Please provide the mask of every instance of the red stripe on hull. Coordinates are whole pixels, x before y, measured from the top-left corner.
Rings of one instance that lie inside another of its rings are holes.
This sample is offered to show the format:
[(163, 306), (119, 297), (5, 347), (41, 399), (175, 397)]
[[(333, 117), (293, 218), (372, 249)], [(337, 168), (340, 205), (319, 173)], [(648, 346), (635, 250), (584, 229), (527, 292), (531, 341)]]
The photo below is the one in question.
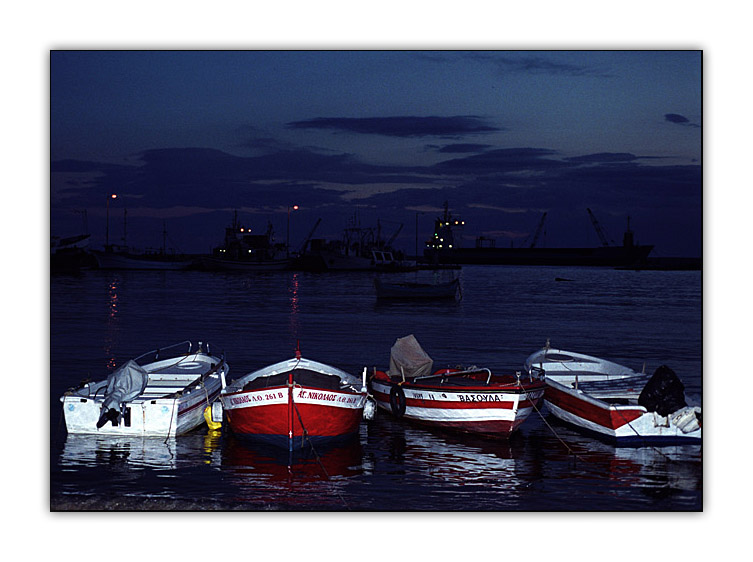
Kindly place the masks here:
[[(293, 436), (303, 435), (304, 427), (310, 437), (334, 437), (348, 434), (357, 431), (362, 417), (362, 409), (344, 408), (312, 404), (296, 403), (292, 412), (293, 426)], [(249, 435), (284, 435), (287, 439), (289, 432), (289, 421), (291, 413), (287, 404), (274, 404), (268, 405), (230, 409), (226, 410), (229, 424), (234, 432)]]
[(405, 418), (422, 425), (459, 432), (503, 438), (508, 438), (524, 420), (522, 419), (517, 419), (513, 422), (507, 421), (456, 422), (434, 421), (428, 421), (417, 418)]
[(579, 417), (601, 426), (610, 429), (615, 430), (632, 421), (642, 416), (646, 412), (642, 409), (621, 409), (617, 410), (607, 407), (600, 407), (556, 388), (548, 385), (545, 396), (546, 400), (562, 409)]
[[(514, 409), (516, 404), (512, 401), (497, 401), (491, 400), (469, 401), (452, 401), (410, 398), (406, 396), (406, 406), (426, 408), (451, 409)], [(377, 401), (385, 402), (389, 404), (390, 400), (389, 394), (372, 389), (372, 393)], [(519, 401), (518, 408), (529, 408), (534, 405), (534, 401), (527, 399)], [(541, 402), (541, 397), (536, 401), (536, 405)], [(472, 395), (480, 394), (482, 393), (472, 393)], [(458, 393), (454, 390), (453, 393)]]

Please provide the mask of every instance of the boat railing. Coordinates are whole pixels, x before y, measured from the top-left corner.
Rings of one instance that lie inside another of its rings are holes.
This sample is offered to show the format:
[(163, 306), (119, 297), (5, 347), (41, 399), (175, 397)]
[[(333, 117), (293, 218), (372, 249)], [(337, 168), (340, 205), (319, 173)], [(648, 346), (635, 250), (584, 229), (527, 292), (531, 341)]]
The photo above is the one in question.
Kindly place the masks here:
[[(142, 364), (154, 362), (158, 360), (163, 356), (167, 358), (182, 355), (176, 351), (178, 348), (187, 347), (187, 350), (182, 354), (189, 355), (193, 345), (191, 341), (187, 340), (166, 347), (158, 348), (154, 350), (148, 351), (133, 359), (139, 364)], [(201, 346), (201, 341), (199, 345)]]
[[(155, 349), (144, 353), (133, 360), (140, 364), (152, 362), (159, 360), (184, 355), (190, 355), (193, 348), (193, 344), (189, 339), (169, 346)], [(210, 346), (210, 342), (203, 342), (199, 341), (197, 347), (196, 353), (203, 352), (211, 356)], [(185, 347), (185, 351), (181, 352), (178, 349)]]
[(416, 377), (411, 380), (415, 381), (441, 377), (450, 377), (461, 376), (480, 373), (487, 373), (487, 385), (490, 381), (492, 376), (490, 369), (473, 367), (465, 370), (447, 370), (444, 372), (437, 372), (433, 374)]

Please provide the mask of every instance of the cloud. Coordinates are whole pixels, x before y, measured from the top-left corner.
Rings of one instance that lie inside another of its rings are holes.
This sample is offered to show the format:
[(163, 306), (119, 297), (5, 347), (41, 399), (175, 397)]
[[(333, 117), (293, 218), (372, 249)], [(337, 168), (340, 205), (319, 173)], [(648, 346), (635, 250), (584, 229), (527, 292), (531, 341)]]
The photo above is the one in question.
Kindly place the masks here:
[(432, 167), (438, 172), (456, 174), (479, 173), (489, 174), (487, 173), (539, 172), (551, 170), (555, 168), (570, 167), (574, 165), (564, 161), (546, 157), (556, 154), (554, 150), (535, 148), (513, 148), (493, 150), (467, 157), (443, 161)]
[(440, 153), (473, 153), (482, 152), (493, 146), (486, 144), (464, 143), (455, 143), (457, 144), (452, 144), (440, 146), (432, 145), (428, 145), (428, 148), (434, 149)]
[(417, 53), (417, 56), (425, 60), (444, 64), (457, 61), (457, 56), (473, 61), (491, 65), (502, 74), (516, 73), (525, 74), (536, 74), (559, 75), (578, 77), (598, 77), (605, 78), (614, 77), (613, 73), (603, 68), (592, 66), (562, 62), (546, 56), (524, 53), (484, 51), (471, 51), (467, 52), (439, 53)]
[[(217, 240), (234, 208), (258, 213), (278, 222), (275, 228), (284, 228), (285, 213), (279, 210), (289, 203), (300, 204), (309, 215), (301, 213), (295, 227), (308, 230), (318, 216), (323, 218), (323, 227), (335, 233), (355, 206), (379, 210), (379, 216), (413, 225), (417, 219), (416, 212), (439, 213), (444, 200), (467, 221), (468, 232), (475, 235), (499, 230), (500, 244), (534, 230), (543, 211), (549, 211), (547, 222), (551, 242), (578, 244), (568, 238), (590, 230), (585, 208), (592, 207), (608, 232), (619, 232), (628, 213), (642, 222), (641, 239), (649, 241), (675, 235), (680, 246), (683, 231), (702, 221), (702, 182), (701, 165), (675, 166), (641, 164), (640, 157), (629, 153), (597, 153), (562, 159), (557, 151), (545, 148), (518, 147), (457, 155), (432, 166), (377, 166), (363, 162), (351, 154), (324, 155), (303, 149), (243, 158), (211, 149), (161, 149), (142, 152), (139, 166), (67, 161), (51, 162), (51, 226), (56, 233), (74, 233), (82, 218), (69, 210), (86, 208), (96, 231), (104, 232), (105, 195), (113, 190), (121, 193), (114, 216), (129, 208), (129, 238), (142, 232), (146, 238), (160, 239), (161, 219), (171, 218), (170, 231), (202, 251)], [(682, 224), (687, 226), (676, 233), (670, 226)], [(426, 217), (421, 220), (423, 230), (430, 221)], [(147, 232), (147, 219), (156, 224)]]
[(638, 157), (629, 153), (598, 153), (568, 158), (567, 161), (581, 163), (601, 163), (624, 162), (628, 162), (635, 161)]
[(701, 126), (691, 122), (685, 117), (681, 115), (672, 113), (669, 113), (664, 115), (666, 121), (673, 123), (691, 127), (699, 128)]
[(362, 134), (371, 134), (406, 138), (434, 136), (447, 137), (459, 137), (463, 135), (494, 132), (503, 130), (484, 122), (480, 116), (467, 115), (443, 117), (437, 116), (406, 116), (363, 118), (346, 118), (340, 117), (320, 118), (291, 122), (286, 125), (290, 128), (299, 129), (327, 129)]

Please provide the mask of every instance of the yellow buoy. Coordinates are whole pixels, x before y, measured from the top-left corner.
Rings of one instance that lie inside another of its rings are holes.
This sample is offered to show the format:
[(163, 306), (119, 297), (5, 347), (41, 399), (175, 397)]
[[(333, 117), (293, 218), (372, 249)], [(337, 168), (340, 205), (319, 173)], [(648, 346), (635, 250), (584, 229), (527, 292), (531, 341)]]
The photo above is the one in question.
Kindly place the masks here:
[(204, 418), (210, 430), (216, 430), (221, 428), (221, 422), (216, 422), (212, 420), (212, 408), (209, 404), (204, 410), (203, 415), (204, 413)]

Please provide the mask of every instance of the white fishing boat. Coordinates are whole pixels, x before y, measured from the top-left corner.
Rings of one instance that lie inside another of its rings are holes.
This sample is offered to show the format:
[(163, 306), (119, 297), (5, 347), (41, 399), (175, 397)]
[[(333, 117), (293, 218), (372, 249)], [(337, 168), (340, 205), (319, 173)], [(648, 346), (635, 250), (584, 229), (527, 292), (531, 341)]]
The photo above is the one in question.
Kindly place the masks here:
[(662, 364), (652, 375), (637, 372), (620, 364), (583, 354), (551, 348), (547, 344), (544, 348), (530, 355), (524, 364), (529, 373), (543, 373), (546, 381), (545, 403), (550, 412), (557, 418), (580, 429), (621, 444), (691, 442), (700, 443), (702, 433), (701, 424), (701, 408), (688, 406), (685, 400), (684, 387), (672, 370)]
[(106, 246), (104, 251), (93, 249), (92, 253), (99, 269), (125, 270), (182, 270), (189, 269), (193, 264), (193, 260), (187, 256), (158, 250), (135, 251), (126, 247), (111, 244)]
[(196, 349), (187, 341), (169, 347), (148, 352), (123, 364), (102, 381), (85, 383), (66, 392), (61, 398), (68, 433), (150, 436), (176, 436), (195, 429), (205, 421), (204, 410), (216, 400), (225, 384), (229, 368), (223, 357), (211, 354), (208, 344), (200, 342)]

